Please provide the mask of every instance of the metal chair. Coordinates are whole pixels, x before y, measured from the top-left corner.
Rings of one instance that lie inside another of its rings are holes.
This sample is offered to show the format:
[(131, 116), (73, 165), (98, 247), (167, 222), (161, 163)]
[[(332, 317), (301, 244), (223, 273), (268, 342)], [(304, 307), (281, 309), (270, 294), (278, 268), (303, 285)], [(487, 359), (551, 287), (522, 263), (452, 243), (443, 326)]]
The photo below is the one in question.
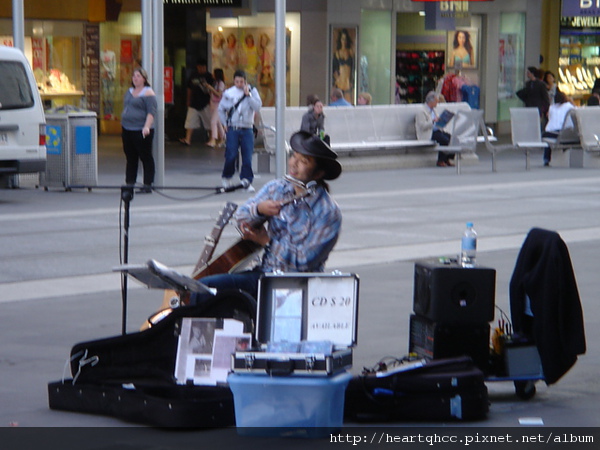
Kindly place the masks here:
[(534, 107), (524, 107), (522, 108), (510, 108), (511, 124), (511, 133), (513, 146), (524, 151), (526, 156), (526, 170), (530, 169), (529, 158), (529, 152), (532, 150), (542, 150), (548, 147), (548, 143), (543, 141), (541, 137), (541, 131), (539, 113), (538, 109)]
[(452, 152), (456, 154), (455, 162), (457, 174), (461, 173), (461, 156), (463, 152), (475, 152), (477, 143), (478, 125), (483, 116), (483, 110), (471, 110), (467, 111), (459, 110), (453, 118), (451, 138), (448, 146), (435, 146), (436, 151)]
[(583, 150), (590, 152), (600, 152), (600, 106), (594, 106), (590, 107), (576, 108), (575, 115), (577, 121), (580, 144)]
[(492, 143), (492, 137), (490, 131), (483, 120), (483, 116), (481, 116), (479, 121), (480, 137), (485, 145), (486, 149), (491, 153), (492, 159), (492, 172), (496, 172), (496, 154), (502, 151), (507, 150), (514, 149), (514, 146), (511, 144), (503, 144), (497, 145)]

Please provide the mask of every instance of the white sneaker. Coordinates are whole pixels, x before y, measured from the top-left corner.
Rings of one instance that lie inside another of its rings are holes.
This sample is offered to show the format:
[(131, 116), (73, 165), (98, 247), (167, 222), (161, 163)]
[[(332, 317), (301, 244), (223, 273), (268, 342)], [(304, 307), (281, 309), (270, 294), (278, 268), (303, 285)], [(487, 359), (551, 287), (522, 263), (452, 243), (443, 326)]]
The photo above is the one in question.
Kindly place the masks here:
[(222, 184), (223, 188), (227, 188), (231, 186), (231, 178), (227, 178), (223, 177), (222, 180)]
[(254, 187), (252, 185), (249, 179), (242, 179), (240, 180), (243, 186), (248, 186), (244, 189), (247, 193), (248, 192), (252, 193), (256, 191)]

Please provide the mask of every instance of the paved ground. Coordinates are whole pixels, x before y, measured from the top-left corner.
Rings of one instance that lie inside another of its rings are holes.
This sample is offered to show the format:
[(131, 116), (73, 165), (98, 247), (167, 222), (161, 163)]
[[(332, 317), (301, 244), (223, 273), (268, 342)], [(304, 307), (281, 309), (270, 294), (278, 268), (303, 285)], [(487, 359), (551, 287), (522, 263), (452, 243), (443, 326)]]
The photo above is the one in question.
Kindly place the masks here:
[[(532, 157), (532, 170), (526, 172), (524, 155), (511, 151), (499, 155), (497, 172), (492, 174), (489, 154), (481, 149), (479, 164), (465, 165), (459, 177), (453, 169), (435, 167), (411, 169), (345, 172), (331, 187), (344, 215), (343, 234), (327, 266), (360, 275), (359, 343), (355, 351), (354, 374), (387, 355), (404, 356), (408, 349), (408, 324), (412, 308), (414, 260), (429, 256), (456, 256), (465, 221), (474, 221), (479, 237), (478, 263), (497, 269), (496, 304), (508, 313), (508, 284), (519, 249), (529, 229), (536, 226), (559, 231), (569, 247), (578, 282), (584, 311), (588, 350), (569, 373), (554, 386), (537, 383), (538, 394), (528, 403), (517, 399), (511, 382), (489, 382), (491, 408), (488, 421), (453, 424), (462, 427), (519, 427), (521, 418), (532, 417), (547, 426), (598, 427), (600, 349), (594, 344), (600, 339), (597, 265), (600, 252), (600, 181), (596, 160), (586, 160), (586, 169), (569, 169), (564, 155), (556, 153), (552, 168), (542, 168), (540, 153)], [(124, 174), (124, 161), (117, 138), (101, 137), (99, 157), (99, 188), (66, 192), (61, 188), (0, 190), (0, 300), (2, 311), (0, 318), (0, 399), (0, 427), (135, 427), (113, 418), (48, 410), (46, 383), (60, 379), (71, 347), (78, 342), (120, 334), (122, 316), (122, 298), (119, 279), (110, 269), (119, 264), (122, 246), (120, 187)], [(130, 209), (129, 262), (144, 262), (152, 257), (187, 274), (192, 268), (218, 213), (226, 201), (242, 202), (248, 195), (242, 192), (216, 195), (213, 189), (219, 185), (223, 151), (167, 143), (165, 186), (185, 187), (134, 197)], [(134, 333), (145, 318), (159, 306), (162, 294), (130, 283), (127, 310), (127, 330)], [(236, 238), (236, 232), (229, 226), (223, 234), (221, 249)], [(263, 173), (254, 182), (258, 188), (273, 177)], [(222, 436), (216, 430), (203, 432), (202, 436)], [(187, 440), (196, 433), (187, 433), (176, 438)], [(149, 429), (143, 437), (157, 436)], [(416, 424), (398, 423), (400, 428)]]

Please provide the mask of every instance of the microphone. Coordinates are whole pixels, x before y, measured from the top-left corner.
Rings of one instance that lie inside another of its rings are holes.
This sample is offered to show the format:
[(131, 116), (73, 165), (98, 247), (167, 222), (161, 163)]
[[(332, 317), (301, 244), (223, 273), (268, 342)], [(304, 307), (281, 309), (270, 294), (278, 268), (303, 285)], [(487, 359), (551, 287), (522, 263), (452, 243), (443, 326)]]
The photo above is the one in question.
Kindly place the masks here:
[(242, 179), (240, 183), (236, 185), (232, 185), (227, 187), (220, 187), (216, 189), (217, 193), (224, 193), (231, 192), (235, 191), (239, 189), (244, 189), (249, 187), (250, 186), (250, 182), (246, 179)]

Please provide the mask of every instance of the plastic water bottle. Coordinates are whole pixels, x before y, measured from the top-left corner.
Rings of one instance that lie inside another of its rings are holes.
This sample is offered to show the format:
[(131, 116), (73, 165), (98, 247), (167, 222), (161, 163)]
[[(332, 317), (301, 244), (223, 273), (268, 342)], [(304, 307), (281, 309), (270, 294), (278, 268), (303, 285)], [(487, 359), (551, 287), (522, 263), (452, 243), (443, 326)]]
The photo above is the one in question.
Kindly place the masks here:
[(461, 266), (467, 268), (471, 268), (475, 266), (476, 257), (477, 239), (477, 234), (473, 227), (473, 222), (466, 222), (466, 228), (463, 235), (461, 243)]

